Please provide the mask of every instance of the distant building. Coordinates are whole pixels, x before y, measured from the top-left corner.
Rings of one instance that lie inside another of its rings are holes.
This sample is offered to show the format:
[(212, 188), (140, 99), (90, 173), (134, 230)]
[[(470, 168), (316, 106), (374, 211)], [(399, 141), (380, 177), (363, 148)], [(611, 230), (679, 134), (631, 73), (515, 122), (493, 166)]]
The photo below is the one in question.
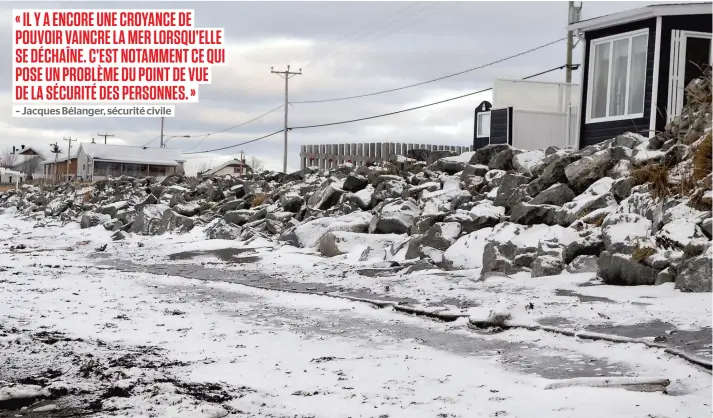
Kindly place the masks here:
[(0, 167), (0, 184), (8, 184), (12, 185), (16, 183), (16, 182), (20, 183), (24, 182), (25, 178), (25, 174), (18, 171), (16, 171), (5, 168)]
[(65, 153), (64, 159), (59, 154), (56, 162), (52, 159), (48, 159), (42, 162), (43, 178), (53, 181), (63, 181), (74, 180), (77, 174), (77, 156), (75, 152), (68, 160)]
[(229, 175), (237, 177), (243, 176), (247, 174), (251, 174), (253, 170), (250, 166), (245, 163), (245, 160), (233, 159), (214, 168), (206, 171), (202, 173), (199, 173), (199, 177), (214, 176), (218, 176)]
[(33, 179), (42, 178), (44, 174), (43, 167), (43, 161), (45, 161), (45, 157), (39, 152), (31, 147), (27, 147), (17, 151), (17, 155), (19, 156), (18, 161), (9, 169), (11, 170), (23, 173), (27, 179)]
[(324, 169), (336, 168), (339, 164), (351, 163), (357, 166), (363, 166), (373, 163), (378, 163), (391, 160), (397, 156), (406, 156), (408, 151), (422, 149), (430, 151), (451, 151), (457, 154), (470, 151), (470, 146), (459, 146), (424, 144), (402, 143), (347, 143), (343, 144), (301, 145), (300, 162), (301, 169), (307, 167), (314, 166)]
[(153, 148), (137, 146), (114, 145), (90, 143), (81, 143), (77, 152), (76, 173), (79, 180), (88, 180), (93, 181), (105, 179), (109, 177), (118, 177), (124, 175), (136, 177), (147, 176), (166, 176), (174, 173), (183, 174), (185, 159), (180, 150), (167, 148)]

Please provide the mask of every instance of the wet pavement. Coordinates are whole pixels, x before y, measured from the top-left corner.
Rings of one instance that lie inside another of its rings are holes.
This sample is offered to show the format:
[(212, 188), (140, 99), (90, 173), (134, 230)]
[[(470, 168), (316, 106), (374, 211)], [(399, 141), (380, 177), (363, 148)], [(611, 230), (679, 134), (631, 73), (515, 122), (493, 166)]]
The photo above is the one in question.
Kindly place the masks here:
[[(239, 317), (242, 322), (248, 322), (258, 326), (280, 327), (313, 338), (336, 337), (355, 337), (371, 340), (375, 337), (386, 337), (398, 340), (411, 340), (425, 346), (463, 356), (493, 358), (505, 367), (518, 372), (531, 373), (550, 379), (603, 376), (622, 376), (634, 372), (625, 365), (587, 356), (573, 351), (559, 350), (523, 342), (512, 342), (482, 337), (477, 333), (465, 330), (463, 326), (444, 326), (433, 322), (416, 325), (394, 315), (390, 321), (375, 320), (359, 316), (348, 310), (333, 311), (323, 310), (298, 310), (282, 307), (277, 308), (265, 305), (264, 309), (243, 311), (224, 310), (223, 315)], [(153, 290), (168, 295), (179, 295), (183, 300), (200, 302), (208, 300), (226, 303), (239, 301), (260, 303), (260, 298), (230, 291), (223, 291), (207, 287), (183, 286), (161, 286)]]
[[(168, 264), (140, 265), (124, 260), (104, 259), (103, 264), (123, 271), (173, 275), (192, 279), (233, 283), (264, 289), (316, 294), (326, 294), (396, 303), (405, 308), (423, 303), (414, 299), (393, 297), (387, 294), (372, 292), (369, 288), (355, 289), (320, 283), (295, 282), (284, 277), (270, 276), (254, 271), (241, 271), (220, 269), (198, 264)], [(478, 340), (476, 352), (493, 352), (501, 356), (504, 362), (515, 364), (521, 369), (526, 369), (549, 378), (599, 376), (618, 375), (626, 372), (622, 365), (613, 365), (602, 363), (595, 359), (579, 359), (573, 362), (564, 358), (556, 358), (551, 364), (538, 355), (528, 355), (527, 352), (537, 353), (537, 347), (519, 344), (509, 350), (507, 342)], [(710, 328), (693, 331), (676, 330), (674, 326), (660, 322), (625, 326), (590, 326), (584, 330), (600, 333), (633, 338), (656, 338), (655, 341), (705, 359), (711, 359), (712, 336)], [(393, 327), (380, 324), (349, 323), (347, 318), (335, 317), (330, 320), (339, 326), (327, 326), (325, 332), (342, 334), (353, 327), (357, 332), (365, 327), (373, 327), (396, 338), (417, 338), (436, 348), (443, 347), (458, 353), (474, 353), (473, 336), (443, 335), (423, 335), (424, 329), (404, 328), (403, 324)], [(173, 260), (188, 260), (204, 256), (214, 256), (226, 262), (239, 264), (247, 259), (257, 258), (255, 249), (229, 248), (219, 250), (189, 251), (172, 254), (169, 258)], [(442, 300), (430, 300), (423, 304), (430, 307), (453, 306), (463, 309), (478, 305), (478, 301), (451, 298)], [(558, 289), (554, 295), (577, 297), (581, 303), (595, 302), (618, 303), (608, 298), (584, 295), (568, 290)], [(570, 328), (575, 327), (564, 318), (542, 318), (539, 322), (543, 325)], [(221, 299), (223, 295), (213, 292), (207, 297)], [(291, 319), (296, 320), (300, 312), (295, 312)], [(303, 324), (306, 318), (301, 318), (299, 324)], [(265, 312), (262, 319), (269, 317)]]

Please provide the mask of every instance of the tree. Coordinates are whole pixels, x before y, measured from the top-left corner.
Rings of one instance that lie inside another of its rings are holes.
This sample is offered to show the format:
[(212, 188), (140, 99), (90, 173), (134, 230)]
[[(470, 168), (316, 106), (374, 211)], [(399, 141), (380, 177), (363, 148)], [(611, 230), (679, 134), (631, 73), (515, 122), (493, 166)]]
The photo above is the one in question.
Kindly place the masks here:
[(0, 157), (0, 167), (7, 168), (11, 168), (16, 165), (17, 158), (17, 154), (13, 154), (11, 149), (6, 149), (2, 154)]
[(211, 168), (209, 163), (208, 162), (204, 162), (200, 164), (197, 171), (197, 175), (199, 175), (206, 172), (207, 171)]
[(258, 172), (263, 170), (264, 168), (263, 163), (258, 160), (254, 157), (251, 158), (251, 163), (249, 164), (253, 171), (254, 172)]
[(33, 179), (33, 175), (42, 160), (38, 155), (30, 155), (26, 156), (21, 166), (21, 171), (25, 173), (28, 180)]

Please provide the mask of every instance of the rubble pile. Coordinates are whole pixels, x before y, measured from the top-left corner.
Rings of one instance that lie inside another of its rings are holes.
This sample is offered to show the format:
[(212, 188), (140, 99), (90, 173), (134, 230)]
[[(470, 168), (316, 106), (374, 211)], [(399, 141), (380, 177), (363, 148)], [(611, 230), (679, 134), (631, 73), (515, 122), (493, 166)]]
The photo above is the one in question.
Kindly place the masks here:
[(311, 167), (289, 174), (262, 171), (242, 180), (229, 176), (198, 179), (174, 175), (163, 178), (114, 178), (79, 189), (69, 185), (41, 188), (29, 185), (0, 195), (0, 205), (35, 218), (55, 217), (67, 222), (80, 222), (82, 229), (102, 225), (119, 241), (129, 234), (183, 233), (202, 226), (207, 239), (249, 240), (257, 236), (296, 246), (313, 249), (328, 257), (357, 252), (359, 261), (402, 263), (410, 268), (479, 269), (482, 277), (529, 272), (535, 277), (571, 272), (596, 272), (605, 283), (620, 285), (656, 285), (672, 281), (682, 291), (711, 292), (712, 210), (710, 75), (706, 78), (695, 80), (688, 86), (689, 101), (683, 115), (651, 139), (631, 132), (582, 149), (519, 150), (507, 145), (493, 145), (456, 156), (430, 156), (426, 150), (378, 166), (355, 167), (348, 163), (328, 172)]

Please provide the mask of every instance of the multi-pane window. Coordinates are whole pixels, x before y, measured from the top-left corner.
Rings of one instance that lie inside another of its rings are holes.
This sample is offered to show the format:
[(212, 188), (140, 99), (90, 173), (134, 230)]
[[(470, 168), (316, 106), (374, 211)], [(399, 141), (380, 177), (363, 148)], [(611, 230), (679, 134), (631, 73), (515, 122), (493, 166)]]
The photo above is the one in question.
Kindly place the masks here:
[(589, 91), (588, 121), (593, 122), (635, 117), (643, 117), (647, 59), (648, 29), (591, 41)]
[(477, 113), (477, 137), (489, 137), (490, 133), (490, 112)]

